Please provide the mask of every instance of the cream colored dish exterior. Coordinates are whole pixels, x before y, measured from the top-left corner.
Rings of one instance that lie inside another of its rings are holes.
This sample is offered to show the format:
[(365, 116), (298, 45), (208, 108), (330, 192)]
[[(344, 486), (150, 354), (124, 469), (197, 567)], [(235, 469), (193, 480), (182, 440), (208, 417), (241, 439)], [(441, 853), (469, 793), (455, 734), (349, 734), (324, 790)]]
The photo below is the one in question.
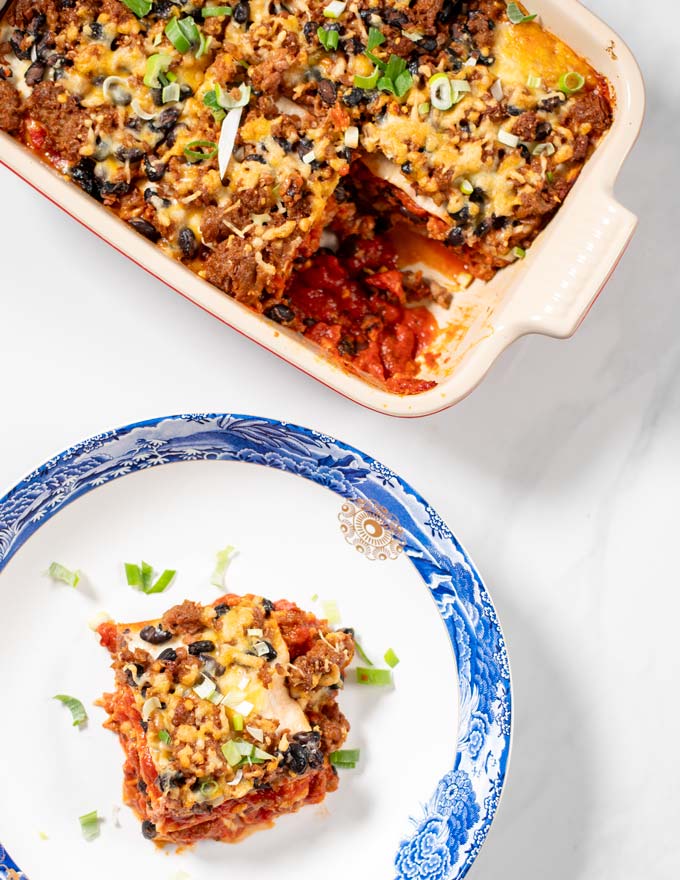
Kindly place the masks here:
[[(592, 157), (560, 211), (528, 251), (527, 258), (499, 272), (490, 283), (477, 282), (456, 297), (450, 311), (435, 310), (445, 338), (436, 373), (431, 374), (440, 384), (423, 394), (404, 397), (380, 389), (332, 364), (312, 343), (250, 311), (159, 250), (84, 193), (40, 161), (11, 137), (0, 131), (0, 161), (69, 214), (143, 268), (228, 325), (345, 396), (376, 411), (403, 417), (425, 416), (454, 405), (475, 388), (507, 345), (531, 332), (565, 339), (575, 332), (619, 261), (636, 227), (637, 218), (613, 198), (613, 186), (625, 158), (635, 142), (643, 121), (645, 96), (641, 73), (629, 49), (616, 34), (577, 0), (532, 0), (531, 11), (539, 13), (545, 26), (581, 54), (611, 82), (616, 98), (614, 125)], [(453, 332), (463, 313), (466, 317), (466, 332)]]

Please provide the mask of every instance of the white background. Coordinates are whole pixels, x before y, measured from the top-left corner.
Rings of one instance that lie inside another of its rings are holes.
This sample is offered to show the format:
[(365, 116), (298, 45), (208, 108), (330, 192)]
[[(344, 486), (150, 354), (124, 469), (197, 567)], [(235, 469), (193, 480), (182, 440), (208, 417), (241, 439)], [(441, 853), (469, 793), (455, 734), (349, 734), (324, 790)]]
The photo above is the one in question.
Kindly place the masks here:
[(464, 542), (486, 579), (504, 624), (511, 652), (516, 700), (515, 744), (509, 783), (494, 830), (471, 876), (488, 880), (669, 880), (680, 872), (678, 643), (680, 594), (677, 560), (680, 488), (680, 62), (676, 1), (589, 0), (588, 4), (628, 40), (646, 75), (649, 105), (643, 136), (619, 181), (617, 196), (641, 217), (641, 227), (619, 269), (575, 338), (567, 343), (532, 337), (513, 346), (474, 395), (451, 411), (420, 421), (399, 421), (361, 410), (237, 335), (136, 268), (0, 168), (2, 265), (0, 272), (0, 486), (7, 488), (51, 454), (92, 433), (139, 419), (182, 411), (234, 411), (272, 416), (316, 427), (362, 448), (394, 468), (426, 496)]

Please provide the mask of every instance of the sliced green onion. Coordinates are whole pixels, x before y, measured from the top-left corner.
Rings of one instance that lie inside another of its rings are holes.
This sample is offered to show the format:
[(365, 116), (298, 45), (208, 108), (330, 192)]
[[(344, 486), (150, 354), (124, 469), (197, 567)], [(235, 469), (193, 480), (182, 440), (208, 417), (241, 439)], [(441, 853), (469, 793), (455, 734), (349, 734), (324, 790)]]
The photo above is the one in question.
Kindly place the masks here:
[(274, 756), (268, 753), (259, 747), (255, 747), (252, 754), (254, 760), (259, 761), (266, 761), (274, 759)]
[(156, 88), (161, 85), (160, 76), (167, 71), (172, 61), (172, 57), (164, 53), (157, 53), (152, 55), (147, 59), (144, 78), (144, 84), (150, 88)]
[(413, 85), (413, 78), (411, 74), (408, 70), (403, 70), (394, 80), (394, 90), (397, 97), (402, 97), (410, 90)]
[(520, 141), (518, 136), (504, 129), (500, 128), (498, 132), (498, 140), (503, 144), (509, 147), (513, 148), (517, 147)]
[(86, 711), (81, 701), (69, 695), (60, 694), (54, 696), (54, 699), (58, 700), (64, 704), (71, 712), (73, 726), (79, 726), (85, 723), (88, 719)]
[(87, 841), (91, 841), (98, 837), (100, 832), (100, 820), (96, 810), (79, 817), (79, 820), (83, 836)]
[(330, 51), (337, 49), (339, 44), (339, 31), (327, 29), (322, 27), (318, 27), (317, 32), (318, 39), (325, 50)]
[(200, 41), (200, 32), (193, 17), (189, 16), (177, 21), (181, 31), (192, 47), (197, 47)]
[(158, 736), (159, 740), (166, 745), (170, 745), (172, 741), (171, 737), (168, 731), (164, 729), (159, 731)]
[(322, 610), (325, 618), (329, 624), (334, 625), (340, 622), (341, 617), (338, 605), (335, 600), (327, 600), (322, 602)]
[(353, 81), (353, 85), (358, 88), (366, 90), (370, 90), (376, 88), (381, 77), (381, 72), (380, 68), (376, 66), (376, 67), (371, 75), (367, 77), (365, 76), (355, 75)]
[(585, 84), (585, 78), (579, 73), (575, 71), (570, 71), (561, 75), (558, 85), (559, 90), (568, 95), (574, 94), (582, 90)]
[(242, 757), (235, 740), (230, 740), (223, 744), (221, 748), (222, 754), (231, 767), (238, 765)]
[(368, 50), (363, 53), (367, 57), (383, 72), (386, 71), (387, 63)]
[(522, 248), (517, 246), (512, 249), (512, 255), (517, 259), (524, 259), (526, 255), (526, 251)]
[(208, 6), (203, 8), (201, 13), (203, 18), (214, 17), (231, 16), (233, 12), (232, 6)]
[(384, 659), (388, 666), (392, 668), (396, 667), (400, 661), (398, 657), (392, 648), (389, 648), (384, 655)]
[(210, 699), (213, 695), (215, 693), (216, 687), (213, 681), (206, 676), (205, 675), (199, 684), (193, 686), (194, 692), (202, 699)]
[(212, 36), (206, 37), (202, 31), (199, 34), (199, 46), (196, 52), (196, 59), (201, 58), (208, 50), (212, 42)]
[(368, 35), (367, 47), (367, 51), (371, 51), (384, 43), (386, 38), (378, 28), (370, 27)]
[(202, 782), (200, 787), (200, 791), (203, 796), (207, 798), (212, 798), (218, 793), (219, 789), (219, 785), (215, 780), (211, 779), (207, 779)]
[(342, 749), (330, 753), (329, 758), (331, 765), (342, 765), (351, 764), (355, 765), (359, 762), (360, 756), (360, 749)]
[(548, 182), (552, 185), (553, 184), (555, 180), (555, 176), (553, 172), (551, 171), (547, 171), (546, 174), (546, 178)]
[(527, 87), (535, 89), (541, 87), (542, 81), (541, 77), (536, 76), (530, 73), (527, 80)]
[(525, 14), (520, 8), (516, 2), (510, 2), (507, 7), (507, 16), (511, 23), (516, 25), (534, 20), (537, 16), (537, 14)]
[(467, 80), (463, 79), (452, 79), (450, 82), (452, 90), (456, 95), (463, 93), (471, 92), (471, 85)]
[(549, 156), (553, 155), (557, 151), (553, 143), (547, 142), (538, 144), (533, 148), (532, 155), (537, 156), (544, 155)]
[(211, 584), (221, 589), (224, 587), (225, 574), (230, 564), (237, 552), (235, 547), (228, 544), (225, 548), (217, 552), (215, 567), (211, 577)]
[(390, 670), (371, 668), (357, 667), (357, 683), (367, 685), (384, 686), (392, 684), (392, 675)]
[(445, 111), (449, 109), (453, 106), (453, 91), (449, 77), (445, 73), (441, 72), (431, 77), (429, 81), (430, 93), (430, 99), (432, 106), (441, 111)]
[(127, 584), (139, 590), (148, 595), (163, 592), (169, 585), (176, 574), (176, 570), (164, 570), (155, 583), (152, 584), (153, 569), (149, 563), (142, 561), (141, 567), (135, 564), (125, 563), (125, 568)]
[(249, 758), (253, 755), (255, 747), (250, 743), (243, 740), (235, 740), (233, 741), (241, 756)]
[(357, 652), (363, 661), (365, 663), (369, 666), (373, 666), (373, 663), (368, 657), (359, 643), (355, 638), (354, 640), (354, 644)]
[(424, 102), (419, 105), (418, 109), (418, 113), (422, 116), (429, 114), (431, 107), (430, 102)]
[(191, 41), (185, 33), (180, 24), (179, 17), (174, 17), (169, 20), (165, 28), (165, 34), (178, 52), (183, 53), (188, 52), (191, 47)]
[[(215, 90), (210, 90), (205, 95), (203, 100), (204, 104), (210, 108), (216, 121), (220, 122), (225, 118), (226, 114), (225, 110), (218, 103)], [(214, 584), (217, 586), (221, 586), (221, 584)]]
[(244, 720), (243, 716), (235, 712), (232, 718), (232, 726), (234, 731), (239, 732), (244, 729)]
[(226, 110), (231, 110), (243, 107), (247, 105), (250, 99), (251, 93), (251, 86), (242, 83), (238, 86), (239, 94), (239, 98), (235, 99), (228, 93), (224, 92), (220, 86), (216, 83), (215, 90), (215, 94), (219, 105)]
[(150, 12), (153, 5), (152, 0), (123, 0), (123, 3), (139, 18), (146, 16)]
[(52, 562), (49, 567), (47, 572), (49, 576), (55, 580), (65, 583), (75, 588), (79, 582), (81, 574), (79, 570), (72, 571), (61, 564), (57, 562)]
[(342, 762), (338, 761), (333, 765), (338, 769), (356, 769), (357, 764), (353, 762)]
[(398, 56), (393, 54), (390, 57), (385, 69), (385, 76), (394, 82), (400, 74), (406, 70), (406, 61)]
[(212, 159), (217, 154), (218, 148), (215, 142), (207, 140), (196, 140), (189, 143), (184, 149), (184, 153), (191, 163)]
[(471, 195), (474, 191), (474, 187), (470, 181), (464, 178), (459, 187), (461, 192), (465, 195)]
[(323, 10), (324, 17), (335, 19), (339, 18), (340, 16), (345, 10), (347, 4), (341, 0), (332, 0)]
[(127, 582), (128, 585), (137, 588), (142, 589), (144, 585), (141, 570), (138, 565), (129, 563), (124, 563)]
[(162, 88), (162, 103), (168, 103), (180, 101), (180, 87), (177, 82), (173, 82)]
[(152, 696), (145, 701), (142, 707), (141, 717), (144, 722), (148, 721), (153, 713), (161, 709), (162, 705), (158, 696)]

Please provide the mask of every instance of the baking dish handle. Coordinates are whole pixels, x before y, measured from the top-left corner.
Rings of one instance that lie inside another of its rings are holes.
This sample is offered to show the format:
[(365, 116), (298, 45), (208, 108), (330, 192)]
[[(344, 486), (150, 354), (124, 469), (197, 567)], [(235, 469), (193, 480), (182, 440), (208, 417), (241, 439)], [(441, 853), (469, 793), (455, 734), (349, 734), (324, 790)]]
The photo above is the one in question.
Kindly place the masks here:
[(562, 225), (562, 229), (552, 229), (548, 248), (538, 256), (540, 286), (535, 292), (534, 306), (525, 332), (543, 334), (561, 338), (571, 336), (583, 320), (616, 267), (624, 252), (637, 225), (637, 218), (606, 192), (594, 192), (588, 199), (582, 198), (583, 207), (570, 217), (558, 215), (553, 222), (553, 227)]

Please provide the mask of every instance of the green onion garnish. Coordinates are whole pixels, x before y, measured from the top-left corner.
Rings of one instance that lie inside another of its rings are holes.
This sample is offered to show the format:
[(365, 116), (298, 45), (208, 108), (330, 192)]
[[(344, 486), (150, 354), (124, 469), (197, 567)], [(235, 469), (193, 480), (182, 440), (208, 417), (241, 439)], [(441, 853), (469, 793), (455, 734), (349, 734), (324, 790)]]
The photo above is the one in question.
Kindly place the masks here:
[(376, 67), (371, 75), (367, 77), (365, 76), (355, 75), (353, 81), (353, 85), (358, 88), (366, 90), (370, 90), (376, 88), (381, 77), (381, 70), (376, 65)]
[(89, 842), (99, 836), (100, 830), (100, 820), (96, 810), (79, 817), (83, 837)]
[(226, 571), (237, 552), (235, 546), (229, 545), (216, 554), (216, 564), (211, 579), (211, 584), (221, 589), (224, 588), (224, 579)]
[(217, 83), (215, 86), (215, 96), (219, 106), (226, 110), (230, 110), (245, 107), (249, 102), (251, 94), (251, 86), (242, 83), (238, 86), (239, 94), (239, 99), (234, 99), (229, 93), (225, 93)]
[(142, 561), (141, 567), (135, 564), (129, 563), (125, 563), (125, 568), (127, 583), (131, 586), (148, 595), (163, 592), (169, 585), (176, 574), (176, 570), (165, 570), (153, 584), (153, 568), (149, 563)]
[(392, 675), (390, 670), (371, 668), (357, 667), (357, 682), (364, 685), (385, 686), (392, 684)]
[(157, 53), (152, 55), (147, 59), (144, 78), (144, 84), (150, 88), (158, 88), (163, 84), (160, 79), (161, 75), (167, 71), (172, 61), (171, 56), (163, 53)]
[[(204, 95), (203, 103), (211, 109), (214, 117), (217, 122), (221, 122), (226, 116), (226, 112), (218, 103), (215, 90), (210, 90)], [(217, 586), (221, 586), (220, 584), (216, 584)]]
[(162, 102), (164, 103), (178, 102), (181, 96), (180, 87), (177, 82), (173, 82), (163, 87), (161, 95)]
[(338, 48), (339, 42), (339, 35), (338, 31), (319, 27), (317, 30), (317, 35), (321, 44), (326, 51), (332, 51)]
[(200, 786), (200, 790), (201, 794), (205, 797), (210, 798), (214, 797), (217, 793), (219, 789), (219, 785), (215, 780), (211, 779), (207, 779), (202, 782)]
[(347, 767), (355, 767), (360, 758), (360, 749), (342, 749), (330, 753), (329, 758), (331, 764), (336, 766)]
[(191, 47), (191, 41), (182, 27), (178, 17), (174, 17), (169, 20), (165, 28), (166, 35), (177, 51), (184, 53), (188, 52)]
[(311, 600), (312, 602), (316, 602), (317, 601), (319, 597), (317, 593), (316, 593), (311, 596)]
[(413, 85), (413, 78), (411, 74), (408, 70), (403, 70), (394, 80), (394, 90), (397, 97), (402, 97), (410, 90)]
[(235, 740), (230, 740), (222, 745), (221, 750), (223, 755), (231, 767), (238, 765), (242, 757)]
[(244, 729), (244, 721), (243, 716), (235, 712), (232, 717), (232, 726), (234, 731), (239, 732)]
[(357, 652), (363, 661), (365, 663), (369, 666), (373, 666), (373, 663), (368, 657), (359, 643), (355, 638), (354, 640), (354, 644)]
[(384, 659), (388, 666), (392, 668), (396, 667), (400, 661), (398, 657), (392, 648), (389, 648), (384, 655)]
[(347, 3), (342, 0), (332, 0), (323, 10), (324, 17), (336, 19), (340, 17), (340, 16), (345, 10)]
[(430, 102), (424, 102), (419, 105), (418, 109), (418, 113), (422, 116), (427, 115), (430, 111)]
[(559, 90), (568, 95), (574, 94), (582, 90), (585, 84), (585, 78), (579, 73), (575, 71), (569, 71), (560, 77), (558, 85)]
[(209, 140), (196, 140), (189, 143), (184, 149), (184, 153), (191, 163), (200, 162), (205, 160), (209, 160), (215, 157), (218, 151), (217, 143)]
[(324, 616), (330, 625), (334, 625), (340, 622), (341, 618), (337, 602), (334, 600), (327, 600), (322, 602), (322, 608)]
[(78, 570), (72, 571), (61, 564), (57, 562), (52, 562), (49, 567), (47, 572), (49, 576), (55, 580), (65, 583), (75, 588), (78, 584), (80, 579), (80, 571)]
[(212, 17), (231, 16), (233, 11), (232, 6), (208, 6), (203, 8), (201, 13), (203, 18)]
[(454, 102), (453, 97), (453, 91), (449, 77), (446, 73), (440, 72), (431, 77), (429, 81), (430, 99), (432, 106), (441, 111), (445, 111), (451, 108)]
[(529, 15), (524, 13), (520, 8), (516, 2), (510, 2), (507, 7), (507, 16), (511, 23), (516, 25), (534, 20), (537, 16), (537, 14), (533, 14)]
[(527, 83), (527, 88), (540, 88), (542, 84), (541, 78), (532, 74), (528, 76)]
[(367, 49), (369, 52), (376, 48), (385, 42), (386, 38), (378, 28), (370, 27), (368, 36)]
[(161, 742), (167, 745), (170, 745), (172, 741), (171, 737), (168, 731), (163, 729), (158, 732), (158, 737)]
[(88, 719), (86, 711), (81, 701), (69, 695), (60, 694), (54, 696), (54, 699), (58, 700), (64, 704), (70, 711), (73, 719), (73, 726), (79, 726), (85, 723)]
[(153, 5), (152, 0), (123, 0), (123, 3), (139, 18), (143, 17), (149, 13)]
[(524, 259), (526, 255), (526, 251), (522, 248), (517, 246), (512, 249), (512, 255), (517, 259)]
[(555, 177), (554, 173), (551, 171), (547, 171), (546, 174), (546, 178), (548, 182), (552, 185), (554, 183)]
[(467, 195), (471, 195), (474, 191), (474, 187), (470, 181), (464, 178), (461, 182), (459, 187), (462, 194)]

